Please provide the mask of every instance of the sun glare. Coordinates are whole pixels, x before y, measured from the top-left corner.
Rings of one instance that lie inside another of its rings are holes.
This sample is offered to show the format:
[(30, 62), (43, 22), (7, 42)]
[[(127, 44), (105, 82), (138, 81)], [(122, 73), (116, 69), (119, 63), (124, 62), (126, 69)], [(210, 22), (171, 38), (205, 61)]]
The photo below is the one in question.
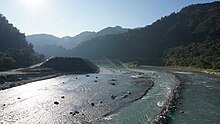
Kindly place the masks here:
[(42, 5), (43, 4), (45, 0), (22, 0), (24, 4), (25, 4), (31, 7), (38, 7)]

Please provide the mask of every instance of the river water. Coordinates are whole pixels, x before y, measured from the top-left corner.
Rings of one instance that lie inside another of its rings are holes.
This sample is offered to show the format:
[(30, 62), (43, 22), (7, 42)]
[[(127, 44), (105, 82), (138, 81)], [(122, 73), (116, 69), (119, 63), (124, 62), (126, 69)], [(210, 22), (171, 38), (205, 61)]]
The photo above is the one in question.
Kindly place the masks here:
[[(173, 122), (173, 123), (178, 124), (219, 124), (220, 122), (220, 77), (208, 74), (202, 73), (182, 72), (174, 71), (178, 78), (183, 81), (184, 88), (182, 92), (181, 104), (179, 105), (179, 109), (175, 114), (175, 118)], [(183, 113), (179, 111), (183, 111), (185, 113)]]
[(0, 91), (0, 123), (18, 123), (22, 124), (29, 123), (27, 124), (46, 123), (52, 124), (57, 123), (87, 123), (92, 122), (105, 116), (112, 113), (120, 108), (125, 106), (138, 99), (145, 95), (146, 91), (151, 87), (152, 83), (150, 77), (145, 76), (141, 78), (137, 79), (130, 78), (133, 76), (138, 75), (138, 73), (129, 71), (123, 71), (116, 70), (112, 71), (104, 71), (99, 74), (79, 75), (67, 75), (50, 79), (35, 82), (5, 90)]
[[(105, 69), (101, 70), (100, 74), (78, 75), (67, 75), (45, 80), (35, 82), (0, 91), (0, 124), (16, 123), (21, 124), (28, 124), (45, 123), (49, 124), (62, 123), (71, 123), (118, 124), (146, 124), (158, 114), (163, 104), (171, 93), (171, 89), (175, 86), (175, 81), (173, 78), (173, 73), (184, 82), (184, 89), (182, 92), (182, 96), (181, 103), (178, 110), (174, 114), (175, 118), (173, 121), (174, 124), (207, 123), (219, 123), (220, 105), (219, 97), (220, 85), (219, 86), (220, 78), (218, 77), (201, 73), (184, 72), (176, 71), (167, 71), (163, 69), (153, 68), (143, 68), (141, 69)], [(155, 84), (148, 92), (147, 90), (151, 85), (151, 81)], [(133, 76), (141, 76), (137, 79), (131, 78)]]
[(173, 79), (171, 74), (168, 73), (151, 70), (134, 69), (133, 71), (144, 72), (146, 76), (147, 74), (152, 79), (154, 83), (154, 87), (152, 87), (149, 91), (146, 96), (145, 96), (141, 99), (118, 110), (118, 111), (111, 115), (95, 123), (106, 124), (146, 124), (159, 112), (162, 105), (166, 100), (171, 92), (171, 90), (175, 85), (175, 83)]

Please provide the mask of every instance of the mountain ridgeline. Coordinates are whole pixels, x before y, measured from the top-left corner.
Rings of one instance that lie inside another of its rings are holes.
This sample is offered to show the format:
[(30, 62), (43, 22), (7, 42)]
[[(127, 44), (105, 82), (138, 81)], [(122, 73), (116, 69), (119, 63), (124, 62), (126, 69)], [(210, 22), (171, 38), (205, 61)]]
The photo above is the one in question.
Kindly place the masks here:
[(24, 34), (20, 33), (18, 29), (8, 22), (8, 21), (1, 13), (0, 15), (0, 44), (1, 42), (0, 49), (0, 71), (2, 70), (6, 70), (16, 68), (29, 66), (33, 64), (37, 63), (43, 60), (44, 59), (44, 55), (40, 55), (33, 50), (33, 45), (27, 42)]
[(72, 37), (67, 36), (62, 38), (59, 38), (51, 35), (43, 34), (33, 35), (27, 36), (27, 40), (31, 43), (27, 42), (24, 34), (22, 34), (14, 27), (1, 15), (0, 20), (0, 40), (1, 44), (0, 49), (0, 66), (2, 67), (4, 63), (8, 63), (6, 68), (23, 67), (34, 63), (43, 59), (43, 56), (36, 53), (33, 49), (32, 43), (36, 51), (44, 54), (48, 57), (55, 56), (67, 56), (82, 57), (88, 59), (116, 59), (126, 63), (127, 62), (133, 62), (146, 65), (169, 66), (204, 68), (209, 69), (220, 69), (220, 51), (219, 47), (220, 39), (220, 2), (211, 2), (213, 3), (196, 4), (185, 7), (175, 14), (175, 12), (156, 21), (150, 25), (141, 28), (129, 29), (125, 29), (119, 26), (106, 28), (98, 32), (84, 32)]
[[(166, 54), (168, 50), (173, 51), (175, 47), (184, 46), (188, 49), (188, 45), (195, 43), (204, 45), (209, 44), (207, 41), (213, 41), (219, 43), (220, 29), (220, 2), (212, 2), (214, 3), (199, 4), (191, 5), (184, 8), (177, 13), (172, 13), (168, 16), (163, 17), (152, 24), (142, 28), (133, 29), (128, 31), (127, 33), (111, 35), (104, 35), (100, 37), (97, 37), (82, 43), (78, 46), (72, 50), (72, 55), (92, 59), (101, 59), (105, 58), (114, 59), (118, 59), (124, 62), (137, 61), (141, 64), (156, 65), (165, 65), (165, 63), (172, 66), (176, 64), (176, 63), (167, 62), (169, 56)], [(218, 52), (213, 52), (213, 57), (219, 57), (219, 49), (217, 49)], [(180, 60), (184, 61), (188, 61), (188, 55)], [(205, 54), (200, 49), (198, 51), (200, 55)], [(194, 54), (188, 54), (192, 59)], [(190, 64), (184, 64), (184, 66), (189, 66)], [(196, 58), (198, 59), (202, 58), (202, 56)], [(214, 66), (219, 68), (219, 65)], [(178, 63), (180, 67), (182, 65)], [(202, 66), (197, 66), (202, 68)]]
[(91, 39), (97, 37), (106, 35), (117, 34), (127, 33), (128, 29), (125, 29), (119, 26), (115, 26), (117, 27), (108, 27), (99, 31), (100, 32), (92, 32), (86, 31), (79, 34), (73, 37), (67, 36), (61, 38), (46, 34), (36, 34), (27, 36), (27, 40), (34, 45), (34, 49), (38, 52), (44, 54), (48, 57), (55, 56), (63, 56), (68, 57), (66, 56), (71, 56), (71, 50), (67, 50), (70, 49), (75, 48), (75, 47), (83, 42)]

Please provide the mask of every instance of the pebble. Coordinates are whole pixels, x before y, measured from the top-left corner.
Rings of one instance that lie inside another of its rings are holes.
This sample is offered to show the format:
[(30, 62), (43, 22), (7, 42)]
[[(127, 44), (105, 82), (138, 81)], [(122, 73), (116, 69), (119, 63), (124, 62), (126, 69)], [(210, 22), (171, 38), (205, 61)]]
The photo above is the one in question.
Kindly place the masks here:
[(118, 79), (114, 78), (110, 81), (118, 81), (116, 80)]
[(62, 96), (60, 97), (64, 99), (65, 97), (66, 96)]
[(91, 106), (95, 106), (95, 104), (93, 103), (91, 103)]
[(76, 110), (74, 113), (72, 112), (69, 113), (73, 115), (71, 116), (76, 116), (74, 115), (79, 114), (79, 111)]
[(74, 113), (79, 114), (79, 111), (76, 110)]
[(115, 99), (117, 97), (115, 95), (111, 95), (111, 99)]
[(126, 93), (130, 95), (132, 93), (130, 91), (126, 91), (128, 92)]
[(53, 103), (57, 105), (60, 103), (56, 101)]
[(123, 98), (127, 98), (128, 96), (128, 94), (126, 94), (122, 95)]
[(109, 83), (112, 85), (117, 85), (114, 83)]

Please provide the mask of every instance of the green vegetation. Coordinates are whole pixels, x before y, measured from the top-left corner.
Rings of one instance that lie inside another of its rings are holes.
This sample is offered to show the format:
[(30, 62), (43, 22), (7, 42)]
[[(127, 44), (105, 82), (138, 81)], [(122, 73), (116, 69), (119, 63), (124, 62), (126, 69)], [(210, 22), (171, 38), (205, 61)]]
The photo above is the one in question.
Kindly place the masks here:
[(124, 33), (128, 31), (128, 29), (125, 29), (119, 26), (115, 26), (117, 27), (108, 27), (103, 29), (98, 32), (92, 32), (86, 31), (79, 34), (73, 37), (67, 36), (61, 38), (46, 34), (39, 34), (31, 35), (27, 36), (27, 40), (33, 44), (34, 46), (34, 50), (35, 50), (39, 53), (45, 54), (44, 55), (48, 58), (52, 56), (59, 56), (66, 57), (71, 56), (71, 52), (72, 52), (70, 49), (74, 48), (82, 42), (89, 40), (96, 37), (113, 34), (120, 34)]
[(135, 67), (139, 66), (138, 62), (136, 61), (132, 61), (130, 62), (124, 63), (122, 64), (126, 67)]
[(44, 55), (40, 55), (33, 50), (33, 45), (27, 42), (24, 34), (20, 33), (18, 29), (14, 27), (13, 26), (13, 25), (8, 23), (8, 21), (4, 16), (0, 14), (0, 57), (0, 71), (5, 70), (17, 68), (22, 67), (26, 67), (44, 60)]
[[(164, 56), (164, 51), (170, 48), (181, 46), (186, 46), (194, 43), (196, 44), (206, 40), (207, 39), (211, 39), (217, 42), (217, 40), (220, 36), (220, 2), (211, 2), (213, 3), (199, 4), (191, 5), (184, 8), (178, 13), (173, 13), (168, 16), (163, 17), (152, 24), (147, 26), (143, 28), (139, 28), (130, 30), (127, 33), (114, 35), (107, 35), (100, 37), (94, 38), (90, 40), (83, 42), (78, 46), (72, 50), (72, 55), (92, 59), (101, 59), (105, 58), (114, 59), (118, 59), (125, 63), (132, 61), (137, 61), (141, 64), (152, 65), (159, 65), (164, 66), (165, 64), (163, 60)], [(213, 58), (207, 58), (203, 61), (212, 61)], [(201, 62), (199, 67), (205, 67), (208, 65), (201, 66), (205, 62)], [(213, 60), (213, 67), (217, 66)], [(220, 56), (220, 54), (216, 54), (216, 58)], [(209, 65), (211, 68), (211, 63)], [(215, 47), (214, 46), (209, 47)]]
[[(100, 35), (96, 37), (91, 37), (85, 41), (81, 42), (76, 48), (68, 49), (54, 45), (45, 45), (45, 47), (39, 46), (35, 46), (35, 48), (43, 53), (47, 53), (48, 56), (56, 55), (57, 56), (75, 56), (90, 59), (106, 59), (119, 60), (128, 65), (126, 66), (134, 66), (135, 64), (129, 62), (134, 62), (143, 65), (151, 65), (162, 66), (166, 65), (180, 67), (188, 67), (206, 69), (219, 70), (219, 61), (220, 55), (219, 51), (220, 35), (220, 2), (211, 2), (213, 3), (197, 4), (191, 5), (184, 8), (180, 11), (176, 13), (172, 13), (168, 16), (163, 17), (150, 25), (146, 26), (147, 27), (132, 29), (120, 34), (111, 33), (107, 35)], [(0, 20), (0, 40), (1, 44), (0, 49), (0, 70), (4, 70), (12, 68), (23, 67), (27, 66), (40, 61), (45, 57), (40, 56), (33, 50), (33, 46), (26, 41), (24, 34), (22, 34), (14, 27), (1, 15)]]
[(164, 62), (165, 62), (167, 66), (184, 67), (196, 68), (203, 69), (213, 69), (210, 71), (219, 70), (220, 68), (220, 39), (216, 40), (207, 40), (203, 42), (199, 43), (191, 43), (190, 45), (184, 46), (180, 46), (168, 49), (165, 53), (165, 55)]

